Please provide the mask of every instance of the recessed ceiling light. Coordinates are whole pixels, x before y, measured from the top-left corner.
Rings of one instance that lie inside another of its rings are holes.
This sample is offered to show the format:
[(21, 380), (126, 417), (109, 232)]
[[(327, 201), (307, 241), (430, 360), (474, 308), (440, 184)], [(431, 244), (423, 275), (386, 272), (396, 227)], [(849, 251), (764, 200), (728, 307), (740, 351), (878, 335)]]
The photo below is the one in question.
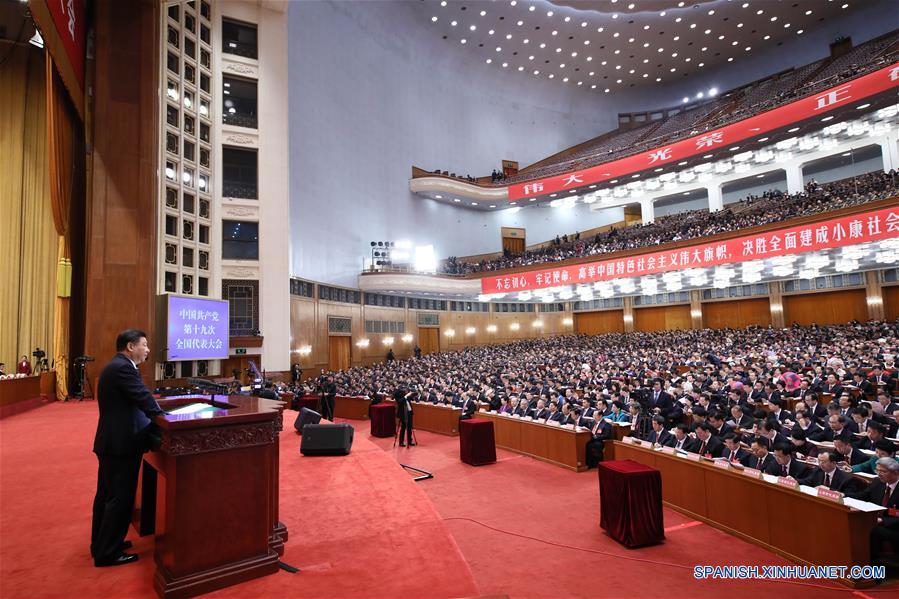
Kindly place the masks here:
[(618, 14), (617, 13), (613, 13), (612, 17), (613, 19), (617, 19), (618, 18)]
[(486, 63), (489, 64), (493, 63), (492, 62), (492, 59), (488, 58), (487, 60), (486, 58)]
[(763, 142), (768, 141), (769, 138), (767, 137), (763, 137), (759, 139), (758, 142)]
[(589, 24), (585, 21), (581, 23), (581, 27), (585, 27)]
[(519, 66), (518, 69), (519, 71), (523, 71), (524, 69), (524, 67), (523, 66)]
[(751, 51), (751, 47), (749, 46), (748, 45), (745, 49), (746, 52)]
[(555, 78), (554, 77), (554, 74), (549, 74), (548, 78), (551, 79)]
[(622, 83), (622, 79), (620, 79), (616, 80), (617, 85), (618, 84), (621, 84)]
[(511, 40), (513, 36), (511, 35), (513, 34), (507, 34), (506, 37), (507, 40)]
[(708, 13), (709, 15), (713, 15), (715, 14), (715, 10), (709, 10)]
[(814, 12), (811, 10), (807, 10), (805, 13), (806, 16), (810, 15)]
[(841, 6), (842, 9), (844, 9), (848, 8), (849, 4), (847, 3)]
[(827, 122), (833, 119), (835, 117), (832, 115), (828, 116), (827, 116), (821, 119), (821, 122)]
[(532, 4), (529, 8), (529, 11), (533, 12), (534, 10), (535, 12), (536, 7), (533, 5)]
[(656, 82), (661, 82), (661, 78), (659, 77), (657, 77), (656, 80)]
[(614, 32), (613, 35), (614, 39), (615, 38), (619, 37), (619, 32)]
[(728, 62), (732, 62), (733, 61), (733, 57), (729, 57), (728, 60)]
[(563, 80), (563, 82), (568, 82), (569, 78), (568, 80), (568, 77), (564, 77)]
[(540, 70), (536, 70), (532, 73), (535, 75), (539, 75)]
[(549, 11), (546, 13), (547, 17), (552, 17), (554, 13), (553, 11)]
[(682, 100), (683, 103), (687, 103), (689, 102), (689, 98), (688, 97), (684, 97)]
[(465, 44), (467, 43), (467, 40), (464, 38), (463, 37), (460, 41), (460, 43)]
[(440, 4), (441, 4), (442, 7), (445, 7), (447, 5), (447, 1), (446, 0), (442, 0)]
[(765, 175), (764, 174), (760, 174), (755, 177), (757, 178), (764, 178)]
[(525, 38), (523, 41), (524, 44), (528, 44), (529, 43), (529, 39)]
[(698, 64), (698, 67), (704, 67), (704, 62), (703, 64), (702, 62)]
[(790, 129), (789, 128), (788, 132), (791, 133), (798, 131), (799, 131), (800, 128), (798, 127), (794, 127)]
[(477, 27), (475, 26), (477, 25), (471, 25), (470, 28), (471, 31), (475, 31)]
[(478, 204), (475, 202), (471, 202), (472, 207), (473, 206), (477, 206)]
[(459, 202), (462, 201), (458, 198), (454, 198), (453, 201), (455, 202)]
[(576, 52), (572, 52), (571, 55), (573, 57), (575, 57), (579, 54)]
[(457, 21), (453, 20), (455, 21), (451, 21), (451, 26), (455, 27), (458, 24)]
[(666, 11), (662, 11), (661, 13), (660, 11), (660, 17), (663, 17), (667, 15)]
[(742, 8), (747, 8), (749, 7), (749, 3), (747, 2), (742, 5)]
[(570, 22), (571, 18), (570, 16), (566, 16), (564, 19), (565, 22)]
[(590, 40), (584, 40), (584, 45), (588, 45), (590, 44)]
[(438, 21), (438, 17), (436, 16), (432, 16), (431, 20), (433, 21), (431, 22), (436, 22)]
[(440, 195), (435, 195), (435, 198), (438, 199), (442, 199), (442, 196)]
[(710, 29), (706, 29), (704, 32), (705, 35), (707, 35), (711, 33), (711, 30)]
[(737, 26), (737, 28), (741, 28), (743, 27), (743, 23), (738, 23)]
[(483, 11), (480, 11), (480, 16), (486, 16), (487, 12), (485, 10), (481, 10)]
[(713, 157), (713, 154), (707, 154), (703, 156), (703, 159), (709, 159)]
[(604, 93), (610, 93), (610, 89), (609, 88), (605, 88), (604, 91)]
[(778, 17), (776, 16), (772, 16), (770, 19), (770, 21), (775, 22), (773, 21), (777, 21)]
[(730, 148), (729, 151), (736, 151), (740, 149), (740, 146), (734, 146)]
[(691, 25), (690, 23), (690, 29), (695, 29), (697, 25), (696, 23), (692, 23)]
[(764, 13), (764, 10), (760, 9), (761, 10), (758, 10), (756, 14), (760, 15)]
[(541, 43), (539, 47), (542, 49), (546, 47), (546, 44), (545, 43)]
[(788, 28), (792, 25), (789, 23), (785, 23), (784, 26), (784, 28)]
[(870, 103), (866, 103), (856, 107), (856, 109), (861, 110), (870, 107), (871, 104)]
[(677, 17), (675, 20), (676, 23), (680, 23), (682, 20), (682, 18), (681, 17)]
[(555, 36), (559, 33), (558, 32), (557, 30), (553, 30), (551, 33), (551, 35)]
[(804, 30), (800, 29), (796, 31), (797, 35), (800, 35), (804, 33)]
[(521, 20), (517, 21), (516, 25), (520, 27), (521, 26), (523, 26), (523, 22), (524, 21)]
[(502, 65), (503, 68), (507, 68), (509, 63), (506, 62), (502, 63)]
[(602, 33), (604, 30), (604, 28), (603, 27), (599, 27), (597, 30), (598, 33)]
[(493, 34), (494, 36), (495, 31), (492, 29), (488, 31), (488, 34), (492, 36)]
[(527, 58), (530, 60), (534, 60), (535, 57), (532, 55)]
[(498, 46), (497, 48), (496, 46), (496, 52), (501, 52), (502, 48)]
[(765, 35), (763, 39), (765, 40), (769, 40), (771, 36), (769, 35)]
[(594, 85), (591, 85), (591, 89), (595, 89), (597, 87), (596, 84), (592, 84)]

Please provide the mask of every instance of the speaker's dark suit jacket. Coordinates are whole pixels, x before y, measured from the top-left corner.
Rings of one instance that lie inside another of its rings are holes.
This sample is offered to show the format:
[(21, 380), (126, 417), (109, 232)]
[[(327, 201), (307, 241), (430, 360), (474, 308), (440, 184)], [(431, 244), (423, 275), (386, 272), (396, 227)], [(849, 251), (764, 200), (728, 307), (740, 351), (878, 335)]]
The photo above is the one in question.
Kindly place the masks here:
[(118, 353), (104, 368), (100, 375), (98, 389), (99, 419), (92, 450), (99, 455), (127, 455), (147, 449), (147, 440), (144, 434), (151, 423), (150, 417), (164, 413), (143, 382), (138, 370), (128, 357)]

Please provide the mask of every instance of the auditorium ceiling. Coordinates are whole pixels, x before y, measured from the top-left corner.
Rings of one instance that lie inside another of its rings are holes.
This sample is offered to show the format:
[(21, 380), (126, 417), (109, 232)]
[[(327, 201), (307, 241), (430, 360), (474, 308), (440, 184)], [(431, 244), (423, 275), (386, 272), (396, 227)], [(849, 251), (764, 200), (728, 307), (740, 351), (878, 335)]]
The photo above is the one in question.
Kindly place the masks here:
[(574, 85), (604, 94), (649, 84), (670, 83), (769, 50), (803, 34), (824, 21), (843, 18), (869, 0), (656, 0), (425, 0), (417, 5), (424, 25), (453, 51), (464, 52), (497, 69), (521, 72), (522, 76), (552, 80), (561, 85)]

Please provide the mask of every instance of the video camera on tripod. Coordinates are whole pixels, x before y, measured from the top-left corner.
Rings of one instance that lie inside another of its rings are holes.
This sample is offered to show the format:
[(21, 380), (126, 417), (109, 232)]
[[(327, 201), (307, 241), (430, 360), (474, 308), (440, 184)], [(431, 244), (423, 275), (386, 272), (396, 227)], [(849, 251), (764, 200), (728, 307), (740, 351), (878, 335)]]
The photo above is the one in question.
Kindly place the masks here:
[(92, 390), (89, 380), (86, 376), (86, 364), (95, 360), (94, 357), (84, 355), (75, 358), (73, 361), (75, 379), (75, 391), (72, 395), (73, 399), (78, 397), (79, 401), (93, 397)]

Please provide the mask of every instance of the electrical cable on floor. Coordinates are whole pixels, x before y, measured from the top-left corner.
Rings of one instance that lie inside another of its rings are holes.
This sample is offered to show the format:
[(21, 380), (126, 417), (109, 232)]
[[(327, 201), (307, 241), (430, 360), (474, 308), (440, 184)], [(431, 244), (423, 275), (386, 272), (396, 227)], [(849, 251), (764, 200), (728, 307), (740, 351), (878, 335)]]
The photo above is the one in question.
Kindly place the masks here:
[[(563, 548), (593, 553), (615, 558), (657, 565), (667, 566), (680, 569), (693, 570), (695, 566), (658, 561), (613, 553), (600, 550), (569, 545), (539, 538), (498, 528), (477, 520), (465, 517), (446, 517), (445, 521), (455, 520), (472, 522), (488, 529), (505, 534)], [(772, 579), (760, 578), (756, 581), (789, 584), (805, 587), (857, 594), (861, 592), (851, 588), (832, 586), (782, 579)], [(865, 594), (872, 593), (886, 593), (895, 594), (897, 589), (892, 587), (885, 589), (874, 589), (868, 588), (861, 591)]]

